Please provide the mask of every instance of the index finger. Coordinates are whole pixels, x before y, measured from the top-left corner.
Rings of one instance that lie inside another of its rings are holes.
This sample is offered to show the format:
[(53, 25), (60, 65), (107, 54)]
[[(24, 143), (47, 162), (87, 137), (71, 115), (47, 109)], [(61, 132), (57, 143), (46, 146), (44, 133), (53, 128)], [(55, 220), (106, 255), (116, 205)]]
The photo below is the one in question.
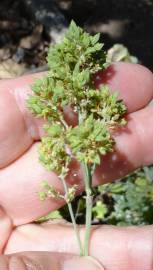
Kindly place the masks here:
[[(30, 148), (34, 141), (39, 140), (42, 134), (42, 120), (36, 118), (29, 113), (26, 107), (26, 102), (27, 96), (30, 92), (30, 86), (36, 77), (43, 75), (41, 73), (36, 75), (29, 75), (12, 80), (2, 81), (0, 84), (0, 169), (6, 166), (22, 155), (26, 150)], [(119, 91), (119, 97), (123, 99), (129, 112), (134, 112), (147, 105), (153, 97), (153, 75), (148, 69), (140, 65), (125, 63), (115, 63), (108, 68), (101, 76), (100, 72), (95, 79), (97, 86), (102, 83), (107, 83), (110, 87), (111, 91)], [(74, 118), (71, 115), (69, 110), (67, 110), (67, 118)]]

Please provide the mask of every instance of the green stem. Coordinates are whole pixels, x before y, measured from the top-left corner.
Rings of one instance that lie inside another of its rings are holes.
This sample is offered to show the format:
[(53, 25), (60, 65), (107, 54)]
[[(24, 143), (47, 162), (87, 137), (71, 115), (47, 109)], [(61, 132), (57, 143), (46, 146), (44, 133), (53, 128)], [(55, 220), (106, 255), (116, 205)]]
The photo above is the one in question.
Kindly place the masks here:
[[(82, 163), (85, 175), (85, 183), (86, 201), (86, 216), (85, 233), (84, 247), (83, 254), (85, 256), (89, 256), (89, 249), (91, 230), (92, 211), (92, 170), (87, 163)], [(78, 107), (78, 118), (79, 125), (83, 121), (81, 112), (79, 106)]]
[(82, 201), (78, 200), (77, 209), (75, 215), (75, 220), (76, 222), (80, 213), (81, 202)]
[[(69, 202), (67, 202), (68, 207), (71, 219), (75, 233), (78, 245), (80, 252), (80, 256), (84, 255), (83, 254), (82, 242), (81, 244), (81, 242), (79, 233), (75, 218), (72, 206), (73, 205)], [(64, 177), (61, 176), (60, 178), (61, 178), (63, 185), (66, 196), (68, 193), (68, 188)], [(60, 118), (61, 123), (64, 127), (67, 131), (68, 126), (64, 119), (62, 115), (60, 117)]]
[(85, 182), (86, 200), (86, 219), (85, 232), (84, 249), (84, 256), (89, 256), (89, 249), (91, 229), (92, 211), (92, 179), (91, 170), (89, 166), (85, 163), (83, 164), (85, 175)]
[[(75, 233), (76, 237), (80, 252), (80, 256), (84, 255), (83, 254), (83, 250), (81, 241), (78, 229), (75, 218), (72, 206), (73, 205), (69, 202), (70, 203), (67, 203), (69, 211), (71, 218), (71, 219)], [(61, 178), (63, 185), (66, 196), (68, 193), (68, 188), (65, 180), (62, 176)]]

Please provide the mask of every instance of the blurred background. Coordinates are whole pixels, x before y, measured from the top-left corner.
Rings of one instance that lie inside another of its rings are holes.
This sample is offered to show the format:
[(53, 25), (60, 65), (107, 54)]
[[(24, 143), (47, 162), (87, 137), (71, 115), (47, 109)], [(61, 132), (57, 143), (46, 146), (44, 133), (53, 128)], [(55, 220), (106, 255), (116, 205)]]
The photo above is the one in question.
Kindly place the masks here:
[(57, 42), (61, 39), (71, 20), (74, 19), (78, 25), (82, 26), (91, 33), (102, 32), (101, 38), (105, 45), (105, 49), (109, 49), (114, 43), (120, 43), (126, 46), (129, 50), (131, 54), (136, 56), (141, 63), (153, 70), (153, 0), (93, 0), (0, 0), (0, 79), (5, 78), (11, 78), (23, 74), (46, 69), (46, 56), (48, 48), (51, 44)]

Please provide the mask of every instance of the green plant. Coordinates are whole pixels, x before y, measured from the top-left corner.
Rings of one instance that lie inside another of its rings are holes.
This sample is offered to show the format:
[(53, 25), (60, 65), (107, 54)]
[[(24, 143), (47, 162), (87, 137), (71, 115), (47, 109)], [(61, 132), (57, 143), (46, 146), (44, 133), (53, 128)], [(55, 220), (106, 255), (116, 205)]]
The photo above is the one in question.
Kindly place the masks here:
[[(64, 200), (67, 204), (76, 235), (81, 255), (89, 256), (88, 255), (92, 214), (92, 201), (93, 197), (92, 182), (92, 178), (96, 165), (99, 165), (103, 156), (109, 152), (113, 151), (115, 142), (111, 135), (110, 130), (126, 123), (124, 116), (126, 112), (126, 108), (116, 93), (110, 94), (108, 87), (106, 85), (96, 89), (94, 82), (93, 75), (97, 72), (106, 68), (106, 54), (102, 49), (103, 45), (99, 41), (100, 35), (91, 36), (85, 32), (72, 21), (71, 25), (62, 42), (50, 48), (48, 58), (49, 71), (45, 78), (37, 80), (32, 88), (33, 92), (28, 101), (28, 106), (33, 113), (38, 117), (42, 117), (48, 122), (44, 127), (46, 134), (42, 139), (39, 149), (40, 161), (48, 170), (56, 172), (64, 187), (64, 194), (62, 194), (46, 181), (43, 182), (43, 191), (39, 193), (42, 200), (48, 197), (52, 197), (60, 200)], [(69, 186), (65, 180), (69, 173), (69, 166), (74, 158), (81, 163), (84, 176), (85, 193), (86, 203), (86, 226), (85, 239), (82, 246), (72, 206), (72, 199), (73, 201), (77, 189), (77, 185)], [(65, 106), (69, 106), (78, 117), (76, 125), (68, 124), (65, 119), (64, 110)]]
[[(153, 213), (153, 187), (152, 183), (146, 174), (146, 170), (151, 172), (151, 168), (147, 168), (145, 167), (124, 178), (121, 182), (117, 182), (112, 184), (105, 185), (98, 188), (100, 193), (104, 199), (106, 195), (112, 202), (113, 206), (110, 212), (109, 209), (107, 213), (104, 219), (107, 224), (111, 224), (123, 226), (136, 225), (143, 225), (152, 224), (153, 222), (152, 211)], [(107, 210), (109, 208), (107, 204)]]

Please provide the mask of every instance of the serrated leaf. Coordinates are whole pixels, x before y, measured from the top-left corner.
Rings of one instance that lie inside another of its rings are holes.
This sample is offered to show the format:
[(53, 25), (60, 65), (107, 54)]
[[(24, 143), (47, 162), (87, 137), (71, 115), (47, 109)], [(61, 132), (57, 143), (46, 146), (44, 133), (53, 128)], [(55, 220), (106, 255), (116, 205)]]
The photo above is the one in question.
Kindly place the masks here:
[(97, 34), (91, 37), (91, 43), (93, 46), (99, 41), (100, 37), (100, 33), (97, 33)]

